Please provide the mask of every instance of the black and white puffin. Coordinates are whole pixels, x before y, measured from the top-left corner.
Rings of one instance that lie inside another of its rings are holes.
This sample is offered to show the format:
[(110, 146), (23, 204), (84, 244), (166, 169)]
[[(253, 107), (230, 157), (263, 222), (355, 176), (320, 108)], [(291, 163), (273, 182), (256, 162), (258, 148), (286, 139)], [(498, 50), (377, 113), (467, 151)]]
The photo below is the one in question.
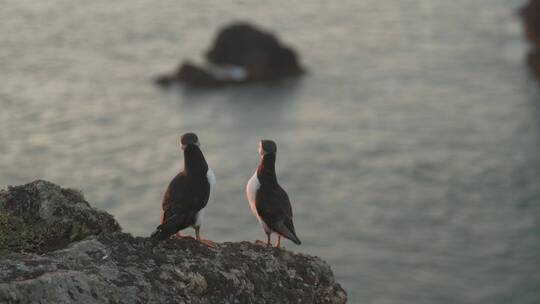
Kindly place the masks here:
[(189, 226), (195, 229), (196, 236), (196, 240), (206, 244), (212, 247), (212, 241), (200, 239), (200, 229), (204, 212), (210, 197), (211, 190), (216, 181), (214, 173), (209, 167), (201, 150), (199, 141), (197, 135), (193, 133), (186, 133), (181, 136), (182, 149), (184, 152), (184, 170), (177, 174), (169, 184), (163, 198), (162, 205), (163, 212), (162, 216), (161, 223), (152, 234), (151, 238), (158, 240), (164, 240)]
[(298, 245), (302, 244), (295, 232), (291, 204), (288, 196), (284, 189), (279, 185), (275, 171), (276, 152), (277, 148), (275, 142), (270, 140), (260, 140), (259, 147), (260, 162), (255, 173), (249, 180), (246, 187), (247, 198), (251, 209), (267, 235), (267, 245), (271, 245), (271, 234), (276, 233), (278, 237), (276, 247), (280, 248), (281, 237), (285, 237)]

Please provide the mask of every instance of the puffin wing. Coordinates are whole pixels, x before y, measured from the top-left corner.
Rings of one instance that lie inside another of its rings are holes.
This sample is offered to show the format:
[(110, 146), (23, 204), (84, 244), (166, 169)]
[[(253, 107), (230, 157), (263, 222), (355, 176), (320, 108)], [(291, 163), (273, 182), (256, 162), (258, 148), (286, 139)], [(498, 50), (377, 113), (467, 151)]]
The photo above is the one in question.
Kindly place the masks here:
[(257, 192), (256, 199), (256, 205), (257, 213), (268, 227), (272, 230), (289, 239), (298, 245), (302, 243), (296, 235), (292, 217), (292, 210), (289, 198), (286, 192), (278, 185), (277, 187), (267, 187), (261, 186)]
[(162, 202), (163, 215), (162, 224), (174, 216), (175, 212), (179, 205), (181, 205), (183, 200), (186, 193), (186, 186), (187, 178), (185, 172), (181, 172), (173, 178), (169, 184), (165, 192)]

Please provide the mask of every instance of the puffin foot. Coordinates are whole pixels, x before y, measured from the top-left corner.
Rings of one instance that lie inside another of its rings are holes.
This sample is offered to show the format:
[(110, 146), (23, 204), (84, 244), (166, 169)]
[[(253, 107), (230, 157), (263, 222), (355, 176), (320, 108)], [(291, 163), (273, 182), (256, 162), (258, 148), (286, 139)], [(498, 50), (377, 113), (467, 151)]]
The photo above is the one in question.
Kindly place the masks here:
[(266, 242), (261, 240), (257, 240), (256, 239), (255, 244), (265, 246), (271, 246), (271, 243), (270, 245)]
[(193, 236), (189, 235), (184, 235), (179, 232), (177, 232), (173, 237), (177, 239), (196, 239)]
[(195, 226), (193, 227), (195, 230), (196, 236), (195, 240), (209, 247), (214, 248), (215, 248), (215, 243), (212, 241), (205, 239), (201, 238), (200, 233), (200, 226)]
[(207, 239), (199, 239), (196, 241), (200, 242), (200, 243), (212, 248), (215, 248), (216, 246), (215, 242), (212, 241)]

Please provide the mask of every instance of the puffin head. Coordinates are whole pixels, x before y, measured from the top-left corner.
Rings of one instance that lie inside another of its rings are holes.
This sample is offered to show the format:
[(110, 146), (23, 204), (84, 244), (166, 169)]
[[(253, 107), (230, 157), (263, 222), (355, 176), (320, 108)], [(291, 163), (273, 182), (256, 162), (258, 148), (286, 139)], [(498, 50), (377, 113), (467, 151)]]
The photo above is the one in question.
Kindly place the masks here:
[(193, 145), (200, 146), (200, 144), (197, 135), (194, 133), (190, 132), (182, 135), (180, 139), (181, 145), (182, 150), (183, 150), (189, 145)]
[(259, 155), (262, 156), (269, 153), (276, 153), (277, 149), (276, 143), (274, 141), (270, 140), (261, 140), (260, 139), (258, 148), (259, 152)]

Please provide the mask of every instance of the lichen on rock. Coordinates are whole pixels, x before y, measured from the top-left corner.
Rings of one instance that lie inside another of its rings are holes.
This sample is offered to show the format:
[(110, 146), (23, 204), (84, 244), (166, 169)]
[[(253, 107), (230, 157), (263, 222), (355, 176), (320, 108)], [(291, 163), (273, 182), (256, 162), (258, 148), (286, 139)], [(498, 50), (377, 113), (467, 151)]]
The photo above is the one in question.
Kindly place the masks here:
[(79, 191), (70, 189), (66, 189), (41, 179), (25, 185), (12, 187), (0, 191), (0, 252), (45, 252), (49, 250), (61, 248), (74, 241), (81, 240), (88, 236), (106, 232), (120, 231), (120, 227), (113, 217), (105, 212), (92, 208)]

